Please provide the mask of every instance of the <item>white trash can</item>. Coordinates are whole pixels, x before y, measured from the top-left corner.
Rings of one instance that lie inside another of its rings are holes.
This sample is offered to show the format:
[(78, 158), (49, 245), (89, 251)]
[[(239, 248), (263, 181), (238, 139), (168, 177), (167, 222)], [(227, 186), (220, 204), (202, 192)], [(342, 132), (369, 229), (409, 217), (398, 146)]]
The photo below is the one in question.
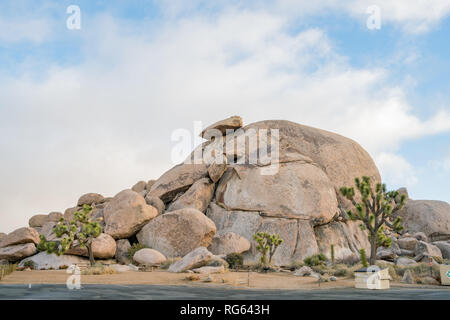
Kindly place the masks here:
[(390, 283), (391, 277), (390, 277), (388, 269), (381, 270), (377, 267), (368, 267), (370, 268), (365, 268), (357, 270), (354, 274), (355, 276), (355, 288), (366, 289), (390, 289)]

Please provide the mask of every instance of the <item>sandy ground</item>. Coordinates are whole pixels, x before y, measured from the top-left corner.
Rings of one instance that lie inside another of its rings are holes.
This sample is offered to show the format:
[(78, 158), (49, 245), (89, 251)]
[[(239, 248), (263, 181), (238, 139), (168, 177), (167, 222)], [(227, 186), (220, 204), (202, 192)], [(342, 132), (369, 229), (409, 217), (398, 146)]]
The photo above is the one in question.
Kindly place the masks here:
[[(206, 281), (209, 275), (197, 275), (201, 278), (195, 281), (185, 280), (192, 273), (172, 273), (162, 270), (155, 270), (151, 272), (132, 271), (121, 273), (105, 275), (81, 275), (81, 284), (142, 285), (163, 285), (209, 287), (266, 289), (291, 290), (300, 289), (304, 290), (315, 289), (354, 288), (354, 278), (340, 278), (336, 281), (324, 282), (318, 283), (317, 279), (312, 277), (301, 277), (295, 276), (288, 272), (273, 273), (239, 272), (226, 272), (222, 274), (214, 274), (210, 275), (212, 281)], [(33, 270), (29, 271), (16, 271), (9, 275), (4, 277), (0, 282), (0, 289), (2, 284), (65, 284), (70, 275), (64, 270)], [(391, 281), (390, 286), (400, 288), (409, 288), (450, 289), (450, 287), (412, 284), (412, 285)]]
[[(319, 288), (319, 284), (316, 278), (310, 277), (302, 277), (294, 276), (289, 273), (271, 273), (265, 274), (253, 272), (228, 272), (221, 274), (211, 274), (212, 282), (206, 282), (208, 275), (198, 275), (201, 279), (193, 282), (185, 279), (190, 273), (172, 273), (161, 270), (156, 270), (152, 272), (129, 272), (106, 275), (81, 275), (81, 284), (126, 284), (130, 285), (134, 284), (145, 285), (181, 285), (208, 286), (234, 287), (241, 288), (276, 289), (315, 289)], [(33, 270), (31, 271), (16, 271), (1, 280), (0, 284), (65, 284), (69, 274), (64, 270), (43, 270), (39, 271)], [(353, 287), (354, 284), (353, 279), (337, 279), (339, 281), (320, 283), (320, 288), (336, 288)]]

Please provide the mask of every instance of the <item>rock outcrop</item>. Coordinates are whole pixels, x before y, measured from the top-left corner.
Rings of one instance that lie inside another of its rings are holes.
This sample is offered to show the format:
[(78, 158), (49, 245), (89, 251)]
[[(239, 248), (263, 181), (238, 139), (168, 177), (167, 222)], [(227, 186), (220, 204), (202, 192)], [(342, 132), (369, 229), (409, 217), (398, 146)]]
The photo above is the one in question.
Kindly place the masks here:
[(37, 250), (35, 244), (33, 243), (26, 243), (24, 244), (18, 244), (0, 248), (0, 260), (4, 259), (10, 262), (15, 262), (35, 254)]
[(106, 225), (104, 232), (116, 239), (121, 239), (130, 237), (137, 233), (145, 224), (158, 215), (157, 211), (154, 207), (147, 205), (144, 198), (134, 191), (127, 189), (117, 194), (105, 207), (103, 213)]
[(103, 202), (104, 201), (104, 197), (100, 194), (96, 193), (87, 193), (79, 198), (77, 205), (81, 207), (82, 206), (86, 204), (86, 205), (90, 205)]
[(139, 264), (146, 266), (157, 266), (166, 261), (166, 257), (163, 254), (156, 250), (148, 248), (138, 250), (135, 254), (134, 253), (133, 260)]
[(131, 263), (132, 262), (129, 258), (128, 255), (128, 251), (131, 247), (131, 245), (128, 239), (121, 239), (116, 241), (116, 249), (115, 258), (119, 263), (124, 264), (126, 265)]
[(422, 232), (432, 241), (441, 240), (450, 240), (450, 204), (443, 201), (421, 200), (408, 200), (405, 205), (405, 206), (399, 213), (403, 220), (406, 231), (411, 233)]
[(25, 228), (20, 228), (10, 233), (3, 238), (0, 242), (0, 248), (6, 247), (19, 244), (24, 244), (29, 243), (38, 244), (40, 240), (39, 238), (39, 234), (34, 228), (30, 228), (24, 227)]
[(214, 185), (209, 178), (203, 178), (198, 180), (182, 195), (178, 198), (168, 207), (167, 211), (172, 211), (187, 208), (193, 208), (198, 210), (202, 212), (205, 212), (208, 206), (211, 201), (214, 194)]
[[(332, 245), (336, 261), (351, 262), (359, 260), (359, 250), (364, 248), (369, 255), (370, 247), (366, 231), (361, 230), (358, 223), (347, 220), (344, 210), (353, 209), (353, 205), (339, 193), (339, 188), (353, 185), (356, 177), (369, 176), (374, 185), (381, 182), (380, 174), (369, 154), (356, 142), (334, 133), (282, 120), (263, 121), (244, 126), (241, 117), (235, 116), (208, 126), (201, 134), (207, 141), (198, 146), (184, 162), (167, 171), (155, 180), (141, 180), (131, 188), (120, 192), (112, 198), (106, 198), (99, 194), (91, 193), (81, 196), (75, 207), (66, 209), (63, 215), (59, 213), (33, 216), (29, 222), (30, 228), (0, 236), (0, 245), (13, 259), (31, 253), (39, 241), (39, 233), (54, 241), (53, 227), (60, 218), (71, 221), (75, 212), (87, 203), (93, 207), (91, 219), (99, 219), (104, 232), (95, 242), (102, 245), (94, 249), (94, 256), (103, 260), (114, 256), (122, 264), (130, 263), (127, 253), (131, 242), (145, 244), (165, 257), (185, 257), (171, 267), (177, 272), (198, 268), (213, 254), (243, 253), (244, 263), (257, 263), (260, 258), (253, 236), (260, 231), (279, 235), (284, 241), (278, 248), (272, 260), (275, 265), (285, 266), (300, 262), (314, 254), (323, 253), (330, 259)], [(399, 212), (408, 232), (399, 238), (391, 237), (392, 247), (378, 249), (377, 256), (402, 265), (430, 257), (445, 257), (449, 254), (447, 242), (450, 238), (450, 204), (439, 201), (411, 200), (405, 188), (398, 191), (408, 196), (405, 208)], [(147, 260), (144, 250), (137, 258), (142, 261)], [(78, 247), (70, 252), (85, 255)]]
[(183, 193), (196, 181), (207, 176), (208, 173), (206, 164), (181, 164), (176, 166), (165, 173), (158, 179), (155, 182), (152, 186), (147, 196), (156, 196), (166, 203), (172, 201), (178, 193)]
[(200, 211), (192, 208), (187, 208), (165, 213), (155, 218), (145, 225), (137, 235), (139, 242), (160, 252), (167, 257), (174, 257), (183, 256), (198, 247), (203, 246), (208, 247), (216, 231), (216, 227), (214, 223)]
[(168, 272), (182, 272), (193, 269), (199, 268), (205, 265), (214, 255), (204, 247), (199, 247), (186, 255), (180, 260), (174, 263), (169, 267)]
[(19, 266), (24, 266), (26, 262), (31, 261), (34, 263), (34, 268), (38, 270), (54, 269), (56, 270), (62, 268), (67, 268), (73, 265), (78, 265), (79, 267), (89, 265), (89, 260), (85, 258), (73, 255), (62, 255), (58, 256), (55, 254), (49, 254), (45, 252), (41, 252), (33, 256), (25, 259), (20, 262)]
[(227, 255), (233, 253), (242, 253), (250, 249), (251, 245), (249, 241), (245, 238), (233, 232), (224, 232), (226, 233), (216, 234), (212, 240), (212, 242), (208, 249), (215, 255)]
[[(92, 244), (92, 250), (94, 258), (105, 259), (113, 258), (116, 253), (116, 242), (109, 234), (102, 233), (98, 237), (93, 239)], [(68, 250), (65, 254), (83, 256), (88, 257), (88, 252), (86, 248), (75, 247)]]

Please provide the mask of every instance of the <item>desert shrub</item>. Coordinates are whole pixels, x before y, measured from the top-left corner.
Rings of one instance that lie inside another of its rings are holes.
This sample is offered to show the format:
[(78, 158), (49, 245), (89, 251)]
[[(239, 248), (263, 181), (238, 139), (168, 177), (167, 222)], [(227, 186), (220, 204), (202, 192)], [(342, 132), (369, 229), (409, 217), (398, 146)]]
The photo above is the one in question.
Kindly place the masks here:
[(128, 250), (127, 253), (127, 257), (132, 261), (133, 261), (133, 257), (136, 252), (142, 249), (147, 248), (149, 247), (143, 244), (138, 243), (134, 243)]
[(325, 265), (326, 260), (327, 260), (325, 255), (323, 253), (319, 253), (308, 257), (304, 259), (304, 264), (310, 267), (322, 265)]
[(293, 262), (289, 265), (288, 269), (289, 268), (292, 272), (293, 271), (304, 266), (304, 262), (303, 261), (299, 261), (297, 260)]
[(349, 269), (345, 264), (339, 264), (334, 266), (334, 270), (333, 275), (337, 277), (346, 277), (350, 275), (351, 275), (351, 271)]
[(171, 265), (176, 262), (180, 260), (182, 258), (178, 257), (176, 258), (168, 258), (167, 260), (160, 264), (159, 268), (165, 270), (169, 268), (170, 266)]
[(200, 280), (200, 277), (196, 274), (190, 274), (184, 278), (185, 280), (190, 281), (196, 281)]
[(23, 266), (26, 268), (29, 268), (33, 270), (35, 269), (35, 263), (31, 260), (29, 260), (25, 262)]
[(99, 264), (96, 263), (94, 266), (82, 270), (82, 275), (99, 275), (112, 274), (116, 274), (117, 272), (116, 270), (110, 267)]
[(225, 258), (225, 260), (228, 264), (230, 269), (238, 269), (242, 267), (243, 265), (243, 259), (242, 254), (236, 253), (230, 253), (232, 254), (228, 254)]
[(226, 260), (216, 256), (214, 256), (204, 265), (206, 266), (217, 267), (224, 266), (225, 269), (229, 269), (229, 265)]

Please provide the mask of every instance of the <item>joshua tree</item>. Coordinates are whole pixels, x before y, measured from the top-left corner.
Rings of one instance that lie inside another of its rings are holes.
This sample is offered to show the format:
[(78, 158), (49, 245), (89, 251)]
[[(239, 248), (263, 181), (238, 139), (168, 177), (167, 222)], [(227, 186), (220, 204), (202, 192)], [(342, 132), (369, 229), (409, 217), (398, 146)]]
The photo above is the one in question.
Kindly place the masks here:
[(99, 222), (101, 218), (96, 221), (91, 221), (89, 217), (92, 211), (92, 207), (88, 205), (83, 205), (83, 208), (79, 211), (75, 212), (73, 220), (69, 222), (65, 221), (62, 217), (53, 230), (53, 231), (57, 238), (56, 240), (48, 241), (46, 240), (45, 236), (41, 235), (38, 247), (39, 250), (49, 253), (54, 253), (58, 255), (64, 254), (68, 250), (75, 247), (85, 248), (87, 249), (91, 267), (95, 264), (92, 248), (92, 241), (102, 233), (102, 228)]
[(365, 249), (360, 249), (360, 259), (363, 266), (363, 267), (368, 268), (369, 266), (368, 261), (367, 263), (367, 258), (366, 254)]
[[(274, 254), (278, 246), (282, 244), (284, 240), (278, 235), (271, 234), (263, 232), (257, 232), (253, 237), (258, 244), (256, 248), (261, 254), (261, 261), (262, 265), (266, 266), (271, 263)], [(267, 258), (267, 253), (269, 255)]]
[(378, 246), (383, 246), (390, 247), (391, 243), (391, 239), (385, 234), (385, 228), (397, 233), (403, 232), (401, 217), (396, 215), (397, 211), (403, 208), (406, 199), (406, 195), (401, 195), (396, 191), (387, 192), (385, 184), (378, 183), (374, 192), (369, 177), (364, 176), (362, 179), (356, 178), (355, 183), (360, 196), (357, 203), (355, 196), (355, 189), (352, 187), (343, 187), (339, 190), (347, 199), (351, 201), (357, 212), (351, 210), (347, 211), (348, 217), (354, 221), (358, 220), (363, 222), (360, 226), (362, 230), (368, 229), (368, 235), (371, 246), (370, 264), (374, 265), (376, 261), (376, 251)]

